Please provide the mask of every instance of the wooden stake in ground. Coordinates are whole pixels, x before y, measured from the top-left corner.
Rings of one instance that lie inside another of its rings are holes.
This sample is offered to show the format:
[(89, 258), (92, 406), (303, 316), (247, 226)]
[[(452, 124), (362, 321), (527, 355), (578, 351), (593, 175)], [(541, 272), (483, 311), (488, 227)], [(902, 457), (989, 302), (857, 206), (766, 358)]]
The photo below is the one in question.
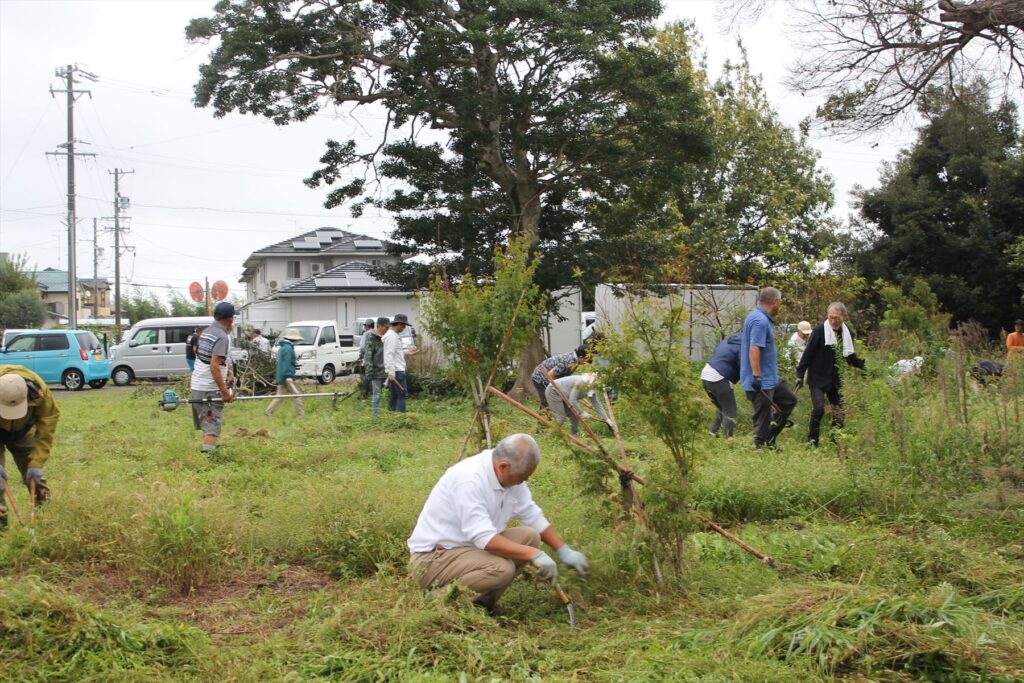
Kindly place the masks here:
[[(625, 477), (620, 476), (620, 483), (624, 495), (628, 496), (629, 504), (632, 508), (642, 529), (647, 530), (648, 526), (635, 484), (635, 476)], [(622, 467), (629, 470), (628, 458), (617, 422), (611, 400), (605, 388), (603, 394), (607, 412), (620, 454), (622, 461)], [(659, 585), (663, 584), (664, 580), (659, 561), (656, 555), (652, 553), (652, 565), (656, 580)]]
[(11, 491), (10, 485), (6, 482), (4, 482), (4, 491), (11, 508), (14, 512), (16, 517), (20, 525), (24, 526), (24, 522), (20, 514), (17, 504)]
[[(486, 409), (486, 401), (487, 391), (490, 387), (496, 374), (501, 359), (514, 328), (514, 324), (520, 309), (528, 288), (524, 288), (521, 293), (505, 331), (504, 336), (486, 382), (480, 392), (481, 397), (476, 407), (459, 455), (459, 460), (463, 459), (470, 439), (477, 420)], [(489, 429), (489, 425), (485, 425), (485, 429)], [(490, 440), (488, 436), (489, 445)]]
[(36, 505), (36, 483), (34, 479), (29, 480), (29, 490), (30, 494), (29, 498), (30, 520), (30, 524), (34, 525), (34, 517)]
[(579, 447), (586, 452), (593, 452), (593, 449), (576, 437), (570, 434), (551, 421), (492, 386), (487, 388), (490, 393), (492, 393), (516, 408), (528, 415), (542, 424), (553, 429), (570, 440)]

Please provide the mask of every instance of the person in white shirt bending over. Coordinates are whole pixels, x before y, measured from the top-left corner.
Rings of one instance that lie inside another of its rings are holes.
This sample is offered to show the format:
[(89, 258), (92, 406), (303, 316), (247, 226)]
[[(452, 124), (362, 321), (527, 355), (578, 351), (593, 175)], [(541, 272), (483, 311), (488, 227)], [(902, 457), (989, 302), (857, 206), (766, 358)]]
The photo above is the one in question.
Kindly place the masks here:
[(406, 356), (415, 354), (417, 350), (415, 346), (405, 347), (400, 336), (408, 324), (408, 317), (403, 314), (396, 314), (391, 321), (391, 329), (382, 337), (384, 362), (389, 390), (388, 399), (388, 411), (406, 413), (406, 402), (408, 395), (408, 384), (406, 370)]
[[(539, 547), (542, 540), (554, 550), (561, 561), (581, 574), (588, 571), (587, 558), (562, 540), (533, 499), (526, 482), (540, 463), (540, 447), (530, 435), (520, 433), (507, 436), (492, 450), (485, 450), (450, 467), (431, 491), (407, 544), (411, 554), (410, 571), (423, 589), (438, 588), (457, 581), (476, 593), (474, 602), (490, 610), (527, 563), (533, 563), (542, 579), (551, 580), (557, 577), (557, 563)], [(520, 527), (507, 528), (510, 520), (520, 521)]]

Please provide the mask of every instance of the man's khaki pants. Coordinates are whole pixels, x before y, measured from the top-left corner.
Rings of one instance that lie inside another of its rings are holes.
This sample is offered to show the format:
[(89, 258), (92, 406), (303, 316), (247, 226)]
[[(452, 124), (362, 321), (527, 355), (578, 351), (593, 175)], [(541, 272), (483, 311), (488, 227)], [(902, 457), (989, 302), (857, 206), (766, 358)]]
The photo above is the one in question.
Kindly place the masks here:
[(283, 399), (290, 394), (298, 397), (293, 399), (295, 408), (296, 415), (300, 417), (304, 416), (304, 410), (301, 397), (302, 392), (296, 385), (292, 378), (286, 378), (283, 384), (278, 384), (275, 396), (265, 411), (265, 415), (269, 416), (274, 412)]
[[(431, 552), (413, 553), (410, 562), (410, 572), (423, 589), (437, 588), (458, 581), (477, 593), (474, 601), (488, 608), (492, 608), (527, 562), (510, 560), (473, 546), (453, 549), (437, 549)], [(539, 548), (541, 540), (538, 531), (529, 527), (508, 528), (500, 534), (515, 543)]]

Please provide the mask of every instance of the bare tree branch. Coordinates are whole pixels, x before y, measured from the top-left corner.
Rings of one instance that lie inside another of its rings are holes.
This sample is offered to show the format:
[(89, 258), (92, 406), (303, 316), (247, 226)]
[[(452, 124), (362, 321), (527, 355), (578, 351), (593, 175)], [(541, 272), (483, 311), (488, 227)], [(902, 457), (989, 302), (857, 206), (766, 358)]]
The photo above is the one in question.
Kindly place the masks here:
[[(797, 92), (823, 94), (828, 98), (818, 111), (818, 118), (843, 132), (857, 134), (885, 127), (912, 109), (929, 86), (952, 87), (980, 78), (1003, 82), (1008, 92), (1024, 85), (1024, 0), (936, 0), (782, 0), (781, 4), (793, 31), (801, 56), (791, 68), (788, 85)], [(772, 0), (730, 0), (721, 15), (733, 25), (742, 20), (756, 19), (772, 4)]]

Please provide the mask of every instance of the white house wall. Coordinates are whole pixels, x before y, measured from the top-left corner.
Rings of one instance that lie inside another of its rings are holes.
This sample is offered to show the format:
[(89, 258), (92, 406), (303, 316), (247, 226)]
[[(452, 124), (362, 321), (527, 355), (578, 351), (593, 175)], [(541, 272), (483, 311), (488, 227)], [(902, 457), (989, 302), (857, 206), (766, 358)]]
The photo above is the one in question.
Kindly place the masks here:
[[(316, 295), (286, 297), (252, 304), (243, 310), (241, 322), (266, 332), (280, 333), (290, 321), (323, 319), (338, 320), (344, 334), (356, 334), (362, 332), (362, 322), (365, 318), (392, 317), (399, 313), (406, 314), (421, 336), (424, 332), (418, 320), (418, 300), (405, 293), (363, 294), (354, 293), (342, 296)], [(350, 322), (347, 328), (343, 319), (338, 319), (341, 302), (349, 302)]]
[[(740, 330), (745, 315), (756, 306), (758, 291), (756, 287), (695, 285), (677, 285), (676, 290), (679, 300), (686, 309), (690, 324), (691, 332), (687, 339), (687, 354), (690, 360), (698, 361), (705, 360), (720, 339)], [(631, 301), (637, 300), (634, 296), (617, 296), (626, 290), (621, 286), (602, 284), (595, 291), (595, 311), (601, 324), (614, 326), (629, 325), (628, 309)]]

